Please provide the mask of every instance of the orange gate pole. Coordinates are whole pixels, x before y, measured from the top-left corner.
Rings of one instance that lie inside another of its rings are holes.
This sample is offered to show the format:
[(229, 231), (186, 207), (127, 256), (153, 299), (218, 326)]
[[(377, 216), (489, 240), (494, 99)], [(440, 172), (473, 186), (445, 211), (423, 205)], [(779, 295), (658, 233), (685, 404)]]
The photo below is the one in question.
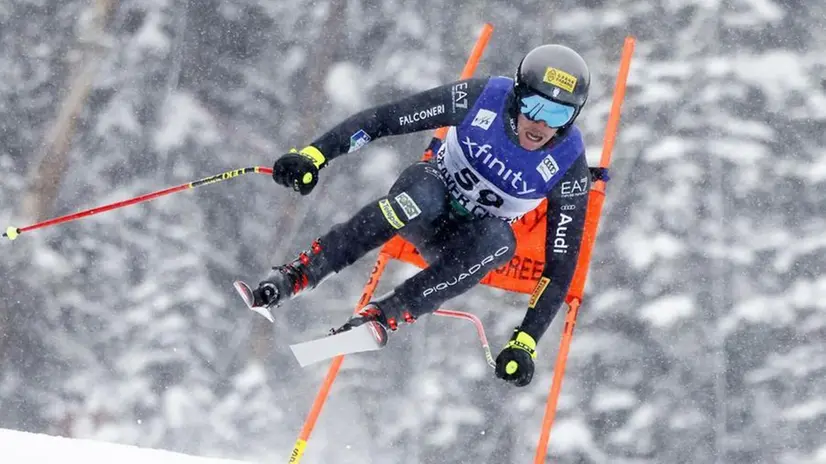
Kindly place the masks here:
[[(289, 464), (299, 464), (303, 455), (311, 433), (319, 416), (343, 361), (344, 355), (339, 355), (333, 359), (327, 374), (317, 395), (294, 447), (289, 460)], [(484, 49), (489, 41), (493, 28), (492, 24), (486, 23), (460, 75), (460, 79), (467, 79), (472, 77)], [(375, 266), (356, 307), (355, 313), (368, 303), (377, 287), (381, 276), (390, 258), (388, 254), (380, 252)], [(436, 130), (433, 137), (442, 140), (446, 135), (448, 128), (444, 127)], [(425, 159), (433, 154), (428, 151), (425, 155)]]
[[(534, 460), (534, 464), (544, 464), (552, 425), (554, 420), (563, 377), (578, 312), (580, 307), (589, 265), (605, 195), (605, 182), (598, 179), (589, 194), (588, 205), (580, 254), (574, 276), (566, 300), (569, 307), (567, 314), (560, 347), (557, 357), (552, 384), (547, 402), (539, 441)], [(635, 38), (629, 35), (625, 40), (611, 108), (605, 134), (600, 166), (607, 169), (610, 165), (611, 156), (619, 125), (621, 106), (624, 98), (628, 73), (635, 43)]]

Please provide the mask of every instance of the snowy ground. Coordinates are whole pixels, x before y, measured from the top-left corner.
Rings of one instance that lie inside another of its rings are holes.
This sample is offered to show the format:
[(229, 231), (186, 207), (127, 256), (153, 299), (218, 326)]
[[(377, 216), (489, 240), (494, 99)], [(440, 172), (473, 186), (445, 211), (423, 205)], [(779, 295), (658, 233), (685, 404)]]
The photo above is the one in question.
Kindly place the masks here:
[(81, 462), (85, 464), (111, 463), (126, 464), (240, 464), (243, 461), (235, 461), (197, 457), (166, 451), (140, 448), (132, 446), (78, 439), (72, 439), (0, 429), (0, 460), (5, 464), (31, 464), (73, 462)]

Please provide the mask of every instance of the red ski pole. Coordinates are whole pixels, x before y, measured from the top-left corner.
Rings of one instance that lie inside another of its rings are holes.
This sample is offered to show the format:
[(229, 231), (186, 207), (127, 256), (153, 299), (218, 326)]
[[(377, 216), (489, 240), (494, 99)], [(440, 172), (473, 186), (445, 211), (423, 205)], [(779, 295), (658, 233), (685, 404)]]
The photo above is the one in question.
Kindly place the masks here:
[(209, 184), (216, 183), (250, 173), (272, 174), (272, 169), (265, 167), (248, 167), (233, 170), (218, 174), (195, 181), (140, 196), (126, 200), (51, 219), (28, 226), (20, 228), (9, 226), (2, 235), (10, 240), (14, 240), (22, 233), (72, 221), (82, 218), (147, 201), (163, 196)]

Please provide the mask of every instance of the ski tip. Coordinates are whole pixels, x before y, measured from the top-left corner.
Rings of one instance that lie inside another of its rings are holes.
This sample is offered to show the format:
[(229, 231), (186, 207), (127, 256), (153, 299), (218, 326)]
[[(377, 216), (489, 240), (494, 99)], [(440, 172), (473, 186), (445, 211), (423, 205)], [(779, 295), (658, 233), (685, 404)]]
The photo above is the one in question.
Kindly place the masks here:
[(383, 348), (387, 343), (388, 339), (388, 335), (386, 330), (382, 324), (376, 321), (372, 321), (368, 323), (372, 334), (379, 348)]
[(261, 315), (274, 324), (274, 319), (268, 308), (261, 306), (255, 306), (254, 301), (254, 297), (252, 289), (244, 281), (236, 281), (232, 284), (248, 308), (249, 309)]
[(240, 296), (248, 307), (248, 308), (252, 309), (254, 300), (253, 294), (251, 289), (245, 282), (241, 281), (234, 281), (233, 285), (235, 289)]

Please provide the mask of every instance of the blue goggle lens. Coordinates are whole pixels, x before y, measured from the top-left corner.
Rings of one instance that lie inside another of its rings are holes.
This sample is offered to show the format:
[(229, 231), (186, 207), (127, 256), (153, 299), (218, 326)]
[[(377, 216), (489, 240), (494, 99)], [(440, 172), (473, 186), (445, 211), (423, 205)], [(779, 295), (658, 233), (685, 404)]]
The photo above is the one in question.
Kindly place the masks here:
[(545, 122), (550, 128), (558, 128), (563, 126), (570, 122), (576, 111), (574, 107), (555, 102), (539, 95), (535, 94), (520, 98), (520, 110), (522, 114), (533, 121), (540, 122)]

